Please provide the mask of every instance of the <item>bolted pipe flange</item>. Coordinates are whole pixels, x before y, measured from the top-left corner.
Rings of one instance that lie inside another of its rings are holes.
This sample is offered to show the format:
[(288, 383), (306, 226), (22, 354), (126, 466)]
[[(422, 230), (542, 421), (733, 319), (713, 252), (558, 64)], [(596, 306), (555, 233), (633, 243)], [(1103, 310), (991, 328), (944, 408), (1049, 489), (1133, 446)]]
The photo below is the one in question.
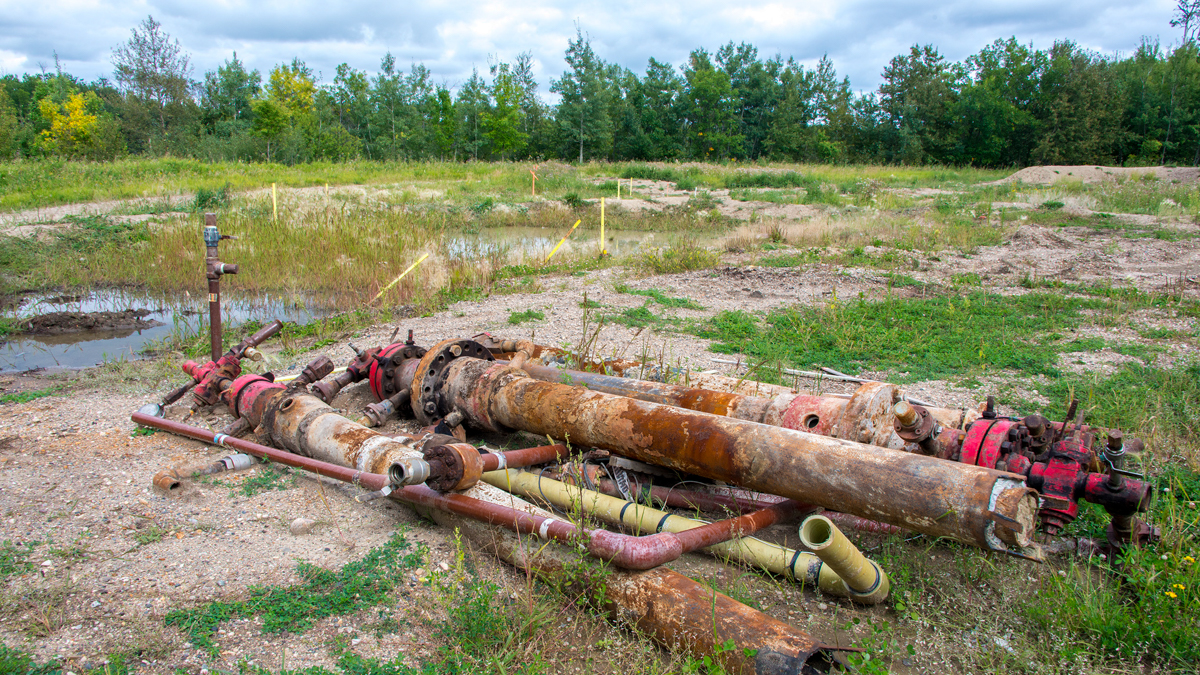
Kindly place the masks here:
[(372, 360), (368, 369), (369, 387), (378, 400), (382, 401), (392, 397), (408, 386), (403, 381), (403, 370), (402, 365), (405, 361), (422, 358), (426, 353), (425, 349), (414, 344), (395, 343), (379, 350)]
[(490, 351), (478, 342), (468, 339), (447, 339), (436, 344), (425, 353), (418, 366), (411, 387), (411, 402), (413, 410), (418, 420), (425, 425), (431, 424), (450, 411), (442, 408), (450, 402), (443, 389), (449, 364), (456, 358), (466, 357), (490, 361), (495, 360)]
[(422, 455), (429, 468), (429, 474), (425, 480), (425, 485), (438, 492), (448, 492), (468, 489), (477, 483), (483, 473), (483, 461), (478, 449), (471, 445), (456, 442), (437, 445), (426, 449)]

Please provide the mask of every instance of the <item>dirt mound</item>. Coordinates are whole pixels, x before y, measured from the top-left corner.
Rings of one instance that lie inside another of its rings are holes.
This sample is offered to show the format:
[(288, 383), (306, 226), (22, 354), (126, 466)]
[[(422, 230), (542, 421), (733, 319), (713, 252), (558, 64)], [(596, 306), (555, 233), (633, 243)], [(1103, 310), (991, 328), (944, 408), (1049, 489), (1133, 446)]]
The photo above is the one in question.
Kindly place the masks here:
[(1076, 245), (1070, 240), (1046, 228), (1026, 225), (1021, 227), (1012, 235), (1010, 247), (1015, 250), (1056, 249), (1062, 250), (1072, 248)]
[(117, 312), (94, 312), (90, 313), (72, 312), (53, 312), (32, 317), (26, 321), (26, 332), (37, 334), (57, 334), (86, 331), (107, 330), (138, 330), (160, 325), (159, 321), (144, 319), (152, 313), (146, 309), (131, 309)]
[(1061, 181), (1080, 181), (1086, 184), (1119, 180), (1139, 180), (1152, 175), (1157, 180), (1185, 183), (1194, 183), (1200, 180), (1200, 168), (1190, 167), (1112, 167), (1092, 165), (1049, 165), (1028, 167), (1018, 171), (1003, 179), (986, 183), (983, 185), (997, 185), (1015, 182), (1040, 185), (1048, 185)]

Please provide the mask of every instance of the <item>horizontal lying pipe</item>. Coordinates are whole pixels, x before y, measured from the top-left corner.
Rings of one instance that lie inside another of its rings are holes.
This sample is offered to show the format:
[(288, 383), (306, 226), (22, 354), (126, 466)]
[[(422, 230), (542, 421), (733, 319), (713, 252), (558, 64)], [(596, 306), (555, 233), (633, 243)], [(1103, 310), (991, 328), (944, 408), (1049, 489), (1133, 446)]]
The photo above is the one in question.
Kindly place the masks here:
[(152, 483), (161, 490), (170, 493), (178, 490), (186, 479), (229, 471), (239, 471), (251, 468), (254, 464), (254, 457), (246, 454), (233, 454), (202, 467), (189, 470), (177, 468), (164, 469), (154, 476)]
[(318, 460), (201, 428), (141, 413), (136, 411), (131, 417), (132, 421), (143, 426), (153, 428), (219, 446), (234, 448), (250, 455), (307, 471), (338, 480), (360, 485), (369, 490), (380, 490), (388, 486), (391, 482), (387, 475), (370, 473)]
[[(682, 517), (543, 477), (544, 473), (519, 472), (508, 470), (484, 474), (483, 480), (506, 491), (526, 497), (539, 498), (561, 508), (581, 508), (585, 514), (594, 516), (611, 523), (648, 531), (684, 532), (705, 526), (704, 522)], [(826, 566), (818, 556), (746, 536), (742, 536), (704, 548), (706, 552), (714, 556), (729, 558), (819, 588), (822, 592), (841, 597), (848, 597), (864, 604), (876, 604), (886, 598), (886, 588), (881, 595), (855, 594), (831, 567)]]
[[(887, 424), (871, 429), (867, 439), (861, 436), (864, 429), (856, 423), (861, 415), (854, 408), (853, 398), (788, 393), (769, 398), (556, 368), (523, 363), (520, 367), (532, 377), (542, 381), (584, 386), (591, 390), (718, 415), (827, 435), (899, 449), (905, 444), (892, 430), (890, 416)], [(930, 408), (929, 412), (943, 426), (955, 429), (960, 428), (966, 418), (963, 410)], [(899, 394), (893, 385), (871, 382), (862, 389), (864, 393), (885, 388), (892, 397)]]
[[(611, 569), (591, 573), (570, 550), (530, 537), (519, 537), (446, 512), (430, 510), (426, 514), (441, 526), (457, 529), (478, 548), (491, 552), (506, 562), (535, 575), (553, 587), (568, 588), (609, 615), (613, 621), (646, 636), (663, 647), (689, 655), (694, 660), (711, 659), (732, 675), (790, 675), (823, 672), (831, 665), (830, 650), (838, 649), (791, 625), (778, 620), (665, 567), (639, 572)], [(731, 650), (721, 648), (730, 641), (737, 647)]]
[[(752, 492), (748, 497), (745, 490), (728, 490), (728, 494), (717, 492), (705, 492), (653, 485), (640, 482), (630, 475), (629, 485), (634, 501), (654, 507), (654, 502), (671, 508), (697, 510), (712, 513), (736, 512), (745, 513), (765, 508), (785, 498)], [(823, 515), (836, 523), (839, 527), (877, 534), (898, 534), (904, 532), (903, 528), (835, 511), (824, 511)], [(624, 497), (614, 480), (599, 477), (598, 471), (589, 471), (588, 481), (602, 494), (617, 497)], [(554, 480), (577, 484), (576, 471), (568, 464), (564, 473), (548, 470), (538, 472)], [(721, 490), (721, 485), (712, 487)], [(599, 469), (593, 465), (588, 466), (593, 469)]]
[(912, 529), (933, 536), (944, 536), (989, 549), (1027, 548), (1036, 555), (1032, 540), (1037, 500), (1019, 475), (894, 450), (627, 398), (561, 384), (537, 381), (518, 369), (471, 357), (448, 359), (437, 345), (424, 358), (413, 384), (414, 412), (424, 421), (455, 412), (476, 427), (492, 430), (521, 429), (535, 434), (568, 439), (573, 445), (605, 449), (638, 460)]
[[(393, 498), (414, 504), (435, 508), (503, 527), (521, 534), (536, 534), (539, 538), (568, 542), (583, 541), (591, 555), (626, 569), (649, 569), (678, 558), (681, 554), (753, 532), (773, 523), (781, 515), (789, 511), (789, 506), (778, 505), (771, 510), (714, 523), (678, 534), (662, 533), (637, 537), (597, 529), (585, 531), (566, 521), (529, 514), (523, 511), (457, 494), (440, 494), (424, 486), (412, 485), (391, 493)], [(206, 442), (237, 448), (247, 453), (332, 478), (361, 485), (371, 491), (380, 491), (393, 485), (390, 475), (362, 471), (276, 449), (191, 426), (135, 412), (131, 418), (137, 423)]]
[(570, 449), (564, 444), (551, 445), (512, 450), (501, 453), (491, 453), (483, 455), (483, 471), (493, 471), (506, 468), (520, 468), (538, 465), (566, 458), (570, 455)]

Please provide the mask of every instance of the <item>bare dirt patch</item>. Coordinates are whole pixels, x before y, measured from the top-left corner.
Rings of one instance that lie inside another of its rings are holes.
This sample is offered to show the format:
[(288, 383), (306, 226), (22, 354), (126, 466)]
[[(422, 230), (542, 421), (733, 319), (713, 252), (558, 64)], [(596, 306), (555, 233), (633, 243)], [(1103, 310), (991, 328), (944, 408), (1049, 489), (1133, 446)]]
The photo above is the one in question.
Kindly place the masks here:
[(130, 309), (122, 311), (80, 312), (55, 312), (38, 315), (26, 319), (23, 324), (26, 332), (34, 334), (59, 334), (86, 331), (107, 330), (139, 330), (163, 324), (158, 321), (144, 318), (151, 314), (151, 310), (141, 309)]
[(1048, 165), (1028, 167), (1000, 180), (983, 183), (983, 185), (1000, 185), (1015, 182), (1030, 184), (1047, 185), (1062, 181), (1075, 181), (1087, 184), (1110, 181), (1136, 179), (1151, 176), (1158, 180), (1191, 184), (1200, 180), (1200, 168), (1190, 167), (1113, 167), (1090, 165)]

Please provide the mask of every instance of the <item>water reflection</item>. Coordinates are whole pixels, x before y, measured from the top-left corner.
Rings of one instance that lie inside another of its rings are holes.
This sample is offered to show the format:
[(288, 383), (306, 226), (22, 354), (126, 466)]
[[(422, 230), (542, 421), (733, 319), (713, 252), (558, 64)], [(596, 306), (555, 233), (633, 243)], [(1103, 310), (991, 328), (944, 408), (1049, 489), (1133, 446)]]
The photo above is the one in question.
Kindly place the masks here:
[[(140, 329), (110, 329), (34, 335), (28, 334), (0, 343), (0, 372), (21, 371), (38, 368), (81, 368), (94, 366), (107, 361), (138, 358), (148, 344), (168, 338), (174, 333), (182, 335), (194, 335), (207, 324), (207, 297), (194, 298), (186, 294), (151, 294), (119, 289), (103, 289), (82, 293), (26, 296), (19, 307), (8, 310), (20, 318), (55, 312), (115, 312), (144, 308), (151, 312), (143, 319), (158, 322), (156, 326)], [(333, 308), (271, 295), (243, 295), (232, 291), (222, 294), (223, 320), (226, 325), (234, 325), (250, 320), (265, 322), (275, 319), (302, 324), (332, 313)]]

